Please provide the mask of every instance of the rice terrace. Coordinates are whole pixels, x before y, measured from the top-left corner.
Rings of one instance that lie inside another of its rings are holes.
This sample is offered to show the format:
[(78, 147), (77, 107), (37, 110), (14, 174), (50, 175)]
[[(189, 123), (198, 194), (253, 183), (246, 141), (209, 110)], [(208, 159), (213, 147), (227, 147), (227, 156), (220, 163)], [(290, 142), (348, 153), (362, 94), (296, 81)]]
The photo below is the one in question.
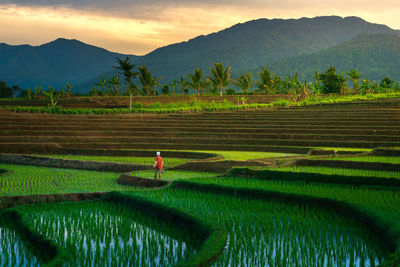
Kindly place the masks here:
[[(16, 112), (1, 108), (0, 200), (1, 210), (1, 244), (0, 253), (2, 266), (163, 266), (180, 265), (247, 266), (395, 266), (399, 263), (400, 213), (400, 121), (400, 97), (353, 101), (344, 103), (284, 107), (252, 108), (235, 111), (226, 110), (148, 114), (57, 114)], [(161, 151), (165, 166), (162, 180), (154, 180), (152, 164), (157, 150)]]
[[(356, 17), (325, 16), (310, 18), (299, 16), (335, 12), (348, 14), (356, 10), (350, 2), (314, 3), (307, 0), (298, 5), (282, 1), (190, 1), (189, 5), (167, 1), (41, 1), (32, 0), (0, 2), (0, 267), (29, 266), (114, 267), (139, 266), (296, 267), (400, 267), (400, 31)], [(381, 0), (378, 8), (369, 1), (357, 6), (358, 13), (396, 27), (399, 5), (396, 1)], [(86, 42), (99, 44), (114, 52), (73, 39), (59, 38), (43, 45), (42, 40), (59, 35), (77, 36)], [(278, 14), (299, 14), (297, 19), (257, 19), (258, 14)], [(25, 39), (34, 44), (5, 44)]]

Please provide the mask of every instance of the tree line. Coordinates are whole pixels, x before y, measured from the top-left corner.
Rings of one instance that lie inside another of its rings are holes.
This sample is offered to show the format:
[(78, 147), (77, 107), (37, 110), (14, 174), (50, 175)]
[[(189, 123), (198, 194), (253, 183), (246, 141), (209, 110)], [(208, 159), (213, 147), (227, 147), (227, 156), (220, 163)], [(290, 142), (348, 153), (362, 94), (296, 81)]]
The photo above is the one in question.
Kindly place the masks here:
[[(209, 69), (211, 75), (205, 75), (201, 69), (195, 69), (193, 73), (163, 85), (159, 84), (163, 77), (155, 77), (145, 65), (138, 67), (138, 71), (135, 71), (136, 65), (130, 62), (129, 56), (123, 60), (118, 58), (115, 61), (119, 64), (113, 67), (120, 71), (124, 78), (124, 82), (121, 81), (118, 75), (113, 76), (109, 79), (102, 78), (91, 90), (91, 95), (118, 95), (118, 89), (122, 87), (126, 89), (124, 94), (135, 95), (158, 95), (159, 93), (163, 95), (180, 94), (184, 95), (188, 93), (188, 89), (192, 89), (198, 96), (201, 94), (218, 94), (222, 96), (224, 94), (298, 94), (305, 90), (311, 93), (317, 94), (321, 93), (325, 94), (334, 93), (361, 93), (359, 94), (397, 91), (400, 89), (398, 83), (388, 77), (384, 77), (380, 82), (370, 80), (362, 74), (360, 70), (352, 69), (345, 73), (342, 72), (338, 73), (335, 67), (331, 67), (323, 73), (314, 72), (314, 81), (300, 81), (296, 72), (293, 76), (280, 77), (265, 67), (258, 73), (258, 77), (255, 80), (252, 73), (246, 73), (235, 79), (231, 79), (230, 66), (224, 67), (222, 63), (214, 63), (214, 66)], [(107, 92), (104, 91), (108, 88)]]
[[(360, 70), (352, 69), (345, 73), (336, 71), (335, 67), (331, 67), (323, 73), (314, 72), (313, 81), (299, 81), (297, 73), (283, 77), (277, 75), (265, 67), (257, 74), (257, 78), (253, 79), (253, 73), (246, 73), (235, 79), (231, 78), (230, 67), (217, 62), (209, 70), (210, 75), (205, 75), (201, 69), (195, 69), (193, 73), (165, 84), (159, 82), (165, 77), (156, 77), (145, 65), (137, 67), (127, 56), (125, 59), (116, 58), (116, 66), (112, 66), (120, 73), (107, 79), (102, 77), (90, 90), (89, 95), (94, 96), (109, 96), (129, 95), (131, 104), (133, 96), (141, 95), (148, 96), (163, 95), (188, 94), (190, 88), (198, 95), (205, 94), (211, 95), (236, 94), (246, 95), (253, 94), (288, 94), (292, 99), (301, 94), (305, 96), (313, 94), (344, 93), (356, 93), (360, 94), (399, 91), (399, 84), (388, 77), (384, 77), (380, 82), (372, 81), (362, 75)], [(67, 98), (75, 96), (70, 89), (74, 86), (67, 82), (64, 87), (58, 91), (49, 86), (47, 91), (38, 86), (24, 90), (17, 86), (8, 87), (5, 83), (0, 81), (0, 97), (13, 97), (19, 91), (19, 97), (36, 98), (47, 97), (51, 103), (56, 103), (59, 98)]]

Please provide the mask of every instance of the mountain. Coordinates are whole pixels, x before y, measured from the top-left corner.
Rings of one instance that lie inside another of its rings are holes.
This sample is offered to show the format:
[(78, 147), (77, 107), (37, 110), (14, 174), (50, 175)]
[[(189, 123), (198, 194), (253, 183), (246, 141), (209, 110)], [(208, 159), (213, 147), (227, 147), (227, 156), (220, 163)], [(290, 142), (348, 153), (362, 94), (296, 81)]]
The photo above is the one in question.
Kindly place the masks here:
[[(325, 71), (330, 64), (346, 71), (353, 67), (359, 67), (361, 71), (375, 79), (381, 79), (382, 74), (395, 78), (399, 76), (394, 72), (398, 64), (397, 36), (399, 32), (384, 25), (374, 24), (357, 17), (324, 16), (312, 18), (290, 19), (260, 19), (238, 24), (215, 33), (199, 36), (193, 39), (159, 48), (142, 57), (130, 56), (133, 62), (138, 66), (145, 65), (158, 77), (163, 77), (161, 83), (163, 84), (193, 72), (195, 68), (201, 68), (207, 75), (214, 62), (221, 62), (226, 66), (230, 66), (234, 78), (249, 70), (259, 71), (262, 66), (267, 66), (273, 71), (281, 75), (292, 74), (297, 71), (301, 76), (310, 80), (311, 74), (316, 70)], [(40, 85), (44, 87), (51, 85), (59, 89), (67, 82), (74, 84), (74, 89), (87, 93), (94, 83), (103, 77), (110, 77), (118, 72), (112, 68), (116, 57), (125, 57), (125, 55), (110, 52), (101, 48), (85, 44), (76, 40), (58, 39), (50, 43), (39, 46), (31, 46), (27, 45), (15, 46), (0, 44), (0, 79), (11, 85), (17, 84), (24, 88)]]
[[(380, 80), (387, 76), (395, 80), (400, 81), (400, 34), (360, 34), (352, 39), (343, 43), (315, 53), (293, 57), (266, 65), (270, 70), (281, 76), (298, 72), (300, 80), (313, 80), (314, 71), (324, 72), (331, 66), (335, 66), (337, 71), (341, 71), (346, 72), (352, 68), (359, 69), (363, 75), (371, 80)], [(255, 73), (261, 69), (259, 66), (258, 70), (251, 71)]]
[(329, 16), (323, 17), (292, 19), (285, 20), (281, 19), (261, 19), (235, 25), (227, 29), (204, 36), (200, 36), (190, 40), (160, 48), (138, 59), (136, 63), (140, 65), (145, 65), (158, 76), (166, 76), (162, 81), (165, 82), (193, 72), (195, 68), (200, 68), (207, 72), (214, 62), (220, 62), (230, 66), (233, 73), (238, 74), (243, 70), (252, 69), (290, 57), (313, 53), (347, 41), (362, 33), (398, 33), (387, 26), (369, 23), (357, 17), (347, 17)]
[[(83, 43), (77, 40), (69, 40), (60, 38), (52, 42), (38, 46), (22, 45), (15, 46), (4, 44), (0, 44), (0, 80), (5, 82), (10, 85), (16, 84), (24, 88), (32, 87), (38, 85), (46, 88), (49, 84), (57, 89), (63, 88), (66, 82), (76, 85), (84, 82), (93, 77), (110, 69), (115, 63), (115, 57), (125, 57), (125, 55), (111, 52), (104, 49)], [(137, 56), (129, 56), (135, 60)]]

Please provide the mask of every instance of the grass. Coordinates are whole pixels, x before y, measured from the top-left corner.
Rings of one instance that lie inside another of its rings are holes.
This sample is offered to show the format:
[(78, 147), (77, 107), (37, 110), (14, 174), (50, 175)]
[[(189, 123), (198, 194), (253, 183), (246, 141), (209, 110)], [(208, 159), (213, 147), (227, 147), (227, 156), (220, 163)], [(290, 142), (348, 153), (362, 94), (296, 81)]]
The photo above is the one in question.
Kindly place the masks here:
[(365, 162), (374, 162), (385, 163), (400, 164), (400, 157), (384, 156), (360, 156), (356, 157), (340, 157), (324, 158), (324, 160), (341, 160), (346, 161)]
[[(75, 155), (57, 155), (53, 154), (45, 155), (40, 154), (34, 156), (41, 156), (55, 158), (74, 160), (92, 161), (103, 162), (123, 163), (128, 164), (136, 164), (153, 165), (156, 158), (150, 157), (139, 157), (117, 156), (97, 156)], [(163, 158), (164, 166), (168, 168), (168, 167), (172, 167), (183, 164), (187, 162), (191, 161), (191, 159), (177, 158), (171, 158), (165, 157), (167, 158)]]
[(41, 107), (13, 106), (9, 106), (1, 107), (7, 110), (17, 112), (47, 113), (64, 114), (106, 114), (129, 113), (151, 113), (155, 114), (172, 113), (197, 112), (230, 110), (265, 109), (277, 107), (303, 106), (324, 104), (343, 103), (380, 99), (400, 97), (400, 93), (378, 93), (380, 94), (350, 95), (340, 96), (336, 95), (324, 97), (312, 97), (298, 102), (296, 101), (290, 101), (282, 99), (265, 104), (252, 104), (236, 105), (235, 103), (224, 100), (224, 102), (206, 102), (195, 100), (190, 103), (172, 103), (162, 104), (158, 102), (145, 106), (139, 103), (134, 103), (132, 110), (125, 108), (69, 108), (55, 107), (57, 108)]
[(133, 187), (128, 187), (120, 185), (116, 182), (120, 175), (119, 173), (66, 169), (20, 165), (4, 164), (0, 163), (0, 167), (13, 172), (4, 176), (0, 176), (0, 196), (30, 195), (35, 194), (73, 193), (90, 192), (97, 192), (120, 191), (133, 190)]
[[(329, 266), (345, 266), (349, 263), (353, 266), (375, 265), (382, 261), (383, 255), (357, 226), (357, 222), (352, 222), (336, 215), (322, 210), (316, 210), (303, 205), (289, 205), (277, 202), (232, 197), (220, 194), (205, 193), (182, 189), (169, 189), (163, 190), (134, 193), (199, 216), (207, 218), (216, 223), (224, 225), (229, 230), (229, 239), (226, 248), (213, 266)], [(206, 180), (213, 178), (202, 178)]]
[[(184, 171), (180, 171), (164, 170), (162, 174), (162, 179), (165, 180), (172, 180), (189, 179), (203, 177), (214, 177), (218, 175), (219, 174), (208, 172), (198, 172)], [(154, 176), (154, 171), (135, 171), (130, 173), (128, 175), (135, 176), (146, 178), (153, 178)]]
[(143, 107), (135, 106), (130, 110), (129, 108), (68, 108), (58, 107), (54, 108), (46, 107), (20, 106), (9, 106), (1, 107), (6, 110), (17, 112), (44, 113), (61, 114), (110, 114), (133, 113), (163, 114), (174, 113), (191, 113), (195, 112), (218, 111), (228, 110), (232, 111), (236, 110), (259, 109), (268, 108), (275, 105), (267, 104), (259, 104), (257, 103), (253, 104), (237, 105), (232, 102), (225, 101), (216, 103), (198, 102), (193, 104), (177, 103), (159, 104), (153, 103), (152, 105)]
[[(288, 167), (274, 168), (273, 170), (281, 171), (300, 172), (305, 172), (322, 174), (333, 175), (356, 176), (376, 177), (385, 178), (400, 178), (400, 172), (383, 171), (367, 170), (353, 169), (335, 168), (325, 167), (303, 166), (292, 166)], [(256, 167), (251, 167), (254, 168)]]

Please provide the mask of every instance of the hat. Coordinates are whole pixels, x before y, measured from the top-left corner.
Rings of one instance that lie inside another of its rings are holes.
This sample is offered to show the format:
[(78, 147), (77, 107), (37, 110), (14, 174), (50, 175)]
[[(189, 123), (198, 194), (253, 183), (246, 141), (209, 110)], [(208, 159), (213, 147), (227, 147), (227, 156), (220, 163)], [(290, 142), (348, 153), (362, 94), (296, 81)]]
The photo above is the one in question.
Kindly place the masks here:
[(156, 153), (157, 156), (160, 156), (160, 152), (158, 150)]

